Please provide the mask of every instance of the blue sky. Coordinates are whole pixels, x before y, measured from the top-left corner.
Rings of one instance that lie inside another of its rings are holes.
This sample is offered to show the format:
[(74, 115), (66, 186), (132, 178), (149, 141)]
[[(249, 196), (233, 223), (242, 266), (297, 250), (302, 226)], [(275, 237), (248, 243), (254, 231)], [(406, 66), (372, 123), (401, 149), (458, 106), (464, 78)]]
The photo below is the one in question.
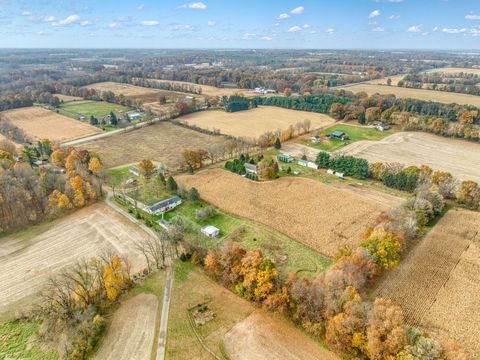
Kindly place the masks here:
[(273, 0), (206, 0), (200, 1), (162, 0), (0, 0), (0, 47), (103, 48), (400, 48), (423, 49), (480, 49), (480, 0), (301, 0), (295, 1)]

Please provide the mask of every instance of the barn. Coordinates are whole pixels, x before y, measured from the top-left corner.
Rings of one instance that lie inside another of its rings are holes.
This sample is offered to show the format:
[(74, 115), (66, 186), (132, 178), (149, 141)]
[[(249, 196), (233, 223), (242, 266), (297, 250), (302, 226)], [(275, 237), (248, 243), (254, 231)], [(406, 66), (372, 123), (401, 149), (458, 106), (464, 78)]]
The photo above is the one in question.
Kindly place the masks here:
[(181, 204), (182, 202), (181, 198), (178, 196), (174, 196), (174, 197), (161, 201), (151, 206), (145, 207), (145, 211), (150, 214), (153, 215), (159, 215), (172, 210)]

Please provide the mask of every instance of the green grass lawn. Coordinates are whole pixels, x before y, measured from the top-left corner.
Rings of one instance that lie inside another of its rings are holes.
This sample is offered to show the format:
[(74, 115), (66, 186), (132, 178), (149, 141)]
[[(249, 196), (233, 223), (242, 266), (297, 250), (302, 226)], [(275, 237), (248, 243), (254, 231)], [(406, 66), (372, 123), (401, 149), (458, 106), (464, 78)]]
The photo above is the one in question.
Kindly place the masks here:
[(342, 131), (346, 133), (350, 138), (350, 140), (345, 141), (338, 139), (323, 140), (321, 143), (313, 143), (309, 141), (302, 141), (306, 145), (318, 149), (326, 151), (334, 151), (354, 142), (362, 140), (380, 140), (394, 133), (395, 132), (394, 128), (383, 132), (379, 131), (374, 128), (355, 126), (344, 124), (337, 124), (325, 130), (326, 135), (331, 133), (334, 131)]
[(59, 108), (67, 112), (77, 114), (81, 116), (85, 116), (86, 120), (88, 121), (91, 115), (95, 116), (96, 118), (100, 119), (108, 115), (112, 111), (116, 113), (122, 112), (126, 112), (130, 110), (128, 107), (123, 106), (102, 101), (76, 101), (61, 104)]
[(10, 321), (8, 322), (0, 323), (0, 359), (36, 359), (43, 360), (58, 359), (58, 354), (53, 350), (46, 350), (33, 340), (37, 334), (40, 326), (38, 323), (31, 321)]

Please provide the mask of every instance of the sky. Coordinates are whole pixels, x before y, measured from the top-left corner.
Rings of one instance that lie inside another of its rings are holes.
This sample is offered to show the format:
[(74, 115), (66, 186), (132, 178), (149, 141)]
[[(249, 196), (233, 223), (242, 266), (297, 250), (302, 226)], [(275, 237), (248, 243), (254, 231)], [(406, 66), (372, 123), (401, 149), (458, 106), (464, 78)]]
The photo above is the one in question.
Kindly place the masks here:
[(480, 0), (242, 0), (205, 0), (201, 1), (167, 0), (0, 0), (0, 47), (5, 48), (309, 48), (421, 49), (480, 49)]

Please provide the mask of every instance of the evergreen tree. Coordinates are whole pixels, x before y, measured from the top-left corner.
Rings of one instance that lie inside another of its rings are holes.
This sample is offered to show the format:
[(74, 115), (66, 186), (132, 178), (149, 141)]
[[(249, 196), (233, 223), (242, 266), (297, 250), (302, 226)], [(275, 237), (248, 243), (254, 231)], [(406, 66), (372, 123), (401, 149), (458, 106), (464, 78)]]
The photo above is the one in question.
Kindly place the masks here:
[(168, 180), (167, 178), (166, 188), (168, 191), (173, 192), (177, 191), (178, 187), (177, 183), (176, 182), (172, 176), (169, 176)]
[(188, 195), (189, 200), (193, 201), (194, 202), (198, 201), (200, 198), (200, 196), (198, 190), (194, 187), (192, 187), (189, 192)]
[(359, 117), (358, 120), (359, 123), (361, 124), (365, 124), (366, 121), (365, 112), (362, 112)]
[(274, 146), (276, 150), (281, 149), (281, 142), (279, 138), (277, 137), (275, 141), (275, 142)]

